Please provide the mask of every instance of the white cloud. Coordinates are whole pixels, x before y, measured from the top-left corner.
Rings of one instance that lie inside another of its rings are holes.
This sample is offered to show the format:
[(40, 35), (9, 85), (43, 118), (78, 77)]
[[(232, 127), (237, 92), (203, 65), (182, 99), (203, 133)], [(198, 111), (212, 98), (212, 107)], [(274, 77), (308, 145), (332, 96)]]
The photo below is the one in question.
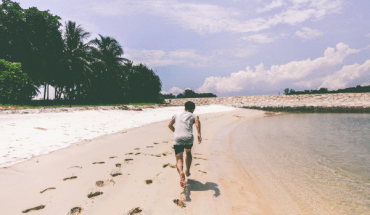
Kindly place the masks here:
[(160, 93), (165, 94), (171, 94), (171, 93), (175, 95), (179, 94), (184, 92), (185, 91), (177, 87), (173, 87), (169, 90), (167, 91), (163, 91)]
[(322, 36), (323, 34), (322, 32), (316, 29), (312, 29), (307, 27), (302, 27), (301, 30), (303, 31), (297, 30), (299, 31), (296, 31), (295, 35), (296, 35), (302, 38), (307, 40), (310, 39), (311, 39), (315, 37)]
[(273, 38), (269, 38), (267, 35), (261, 34), (254, 34), (256, 35), (242, 37), (242, 39), (246, 40), (247, 41), (252, 41), (258, 43), (269, 43), (273, 42), (276, 38), (277, 37)]
[[(329, 81), (325, 82), (325, 77), (331, 77), (334, 71), (343, 64), (346, 57), (351, 54), (359, 52), (361, 50), (350, 49), (349, 46), (343, 43), (337, 43), (336, 49), (329, 47), (325, 50), (323, 57), (320, 57), (313, 60), (310, 59), (298, 61), (293, 61), (283, 65), (274, 65), (269, 68), (271, 69), (265, 69), (263, 64), (256, 66), (254, 70), (248, 66), (245, 71), (240, 71), (236, 73), (232, 73), (229, 77), (209, 77), (205, 79), (204, 84), (196, 91), (201, 92), (216, 92), (223, 93), (238, 92), (249, 89), (272, 90), (280, 89), (287, 86), (287, 84), (292, 85), (297, 84), (314, 87), (324, 83), (329, 83)], [(351, 70), (348, 68), (342, 67), (347, 72)], [(366, 69), (366, 65), (363, 68), (358, 70), (365, 71)], [(309, 83), (304, 80), (311, 80)], [(364, 76), (364, 72), (359, 72)], [(317, 81), (321, 81), (321, 83), (317, 83)]]
[(258, 7), (257, 12), (266, 12), (271, 10), (275, 8), (282, 7), (284, 3), (283, 4), (283, 0), (276, 0), (274, 1), (270, 4), (269, 4), (263, 8), (259, 8)]
[(281, 11), (277, 11), (273, 16), (269, 15), (257, 17), (253, 17), (240, 9), (222, 7), (217, 5), (196, 3), (184, 3), (177, 1), (161, 0), (163, 1), (125, 1), (117, 0), (110, 2), (103, 2), (95, 3), (93, 9), (97, 12), (104, 15), (127, 15), (141, 13), (150, 14), (165, 17), (182, 26), (187, 29), (191, 29), (201, 34), (208, 33), (214, 33), (223, 31), (244, 33), (251, 32), (256, 32), (270, 28), (279, 24), (295, 25), (311, 19), (321, 19), (327, 14), (339, 12), (342, 5), (342, 0), (291, 0), (285, 8), (283, 1), (277, 0), (260, 10), (265, 11), (270, 10), (274, 8), (283, 7)]
[(337, 89), (344, 88), (356, 80), (358, 80), (365, 81), (362, 79), (367, 78), (366, 82), (370, 80), (370, 79), (368, 75), (370, 71), (370, 60), (366, 60), (362, 65), (357, 64), (343, 66), (342, 70), (337, 71), (331, 75), (327, 76), (323, 78), (323, 82), (320, 87), (325, 87), (331, 89)]
[(186, 63), (190, 66), (205, 66), (208, 60), (209, 60), (213, 57), (202, 56), (198, 54), (196, 50), (192, 49), (186, 50), (181, 50), (171, 51), (167, 52), (162, 50), (144, 50), (126, 49), (124, 57), (132, 60), (138, 63), (143, 63), (150, 67), (155, 67), (173, 65), (178, 65)]

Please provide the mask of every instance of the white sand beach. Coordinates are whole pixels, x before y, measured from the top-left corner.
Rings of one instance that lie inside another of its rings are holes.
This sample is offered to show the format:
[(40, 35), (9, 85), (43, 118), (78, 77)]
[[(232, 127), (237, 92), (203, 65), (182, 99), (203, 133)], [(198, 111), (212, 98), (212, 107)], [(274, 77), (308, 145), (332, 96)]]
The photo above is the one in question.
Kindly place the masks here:
[[(225, 139), (218, 139), (222, 132), (226, 133), (240, 122), (264, 116), (264, 111), (242, 109), (204, 114), (200, 113), (201, 107), (197, 108), (195, 113), (199, 114), (202, 125), (203, 142), (193, 147), (193, 163), (191, 169), (191, 175), (187, 180), (187, 186), (184, 190), (179, 184), (179, 177), (176, 169), (171, 167), (176, 162), (172, 146), (173, 133), (167, 127), (169, 120), (163, 120), (138, 127), (126, 129), (110, 134), (95, 138), (90, 141), (82, 141), (72, 144), (67, 147), (45, 154), (35, 156), (28, 160), (0, 169), (0, 182), (2, 186), (2, 191), (0, 197), (1, 207), (1, 214), (20, 214), (29, 213), (37, 215), (80, 214), (110, 214), (114, 215), (131, 214), (274, 214), (273, 209), (248, 174), (233, 161), (233, 156), (227, 150), (223, 151), (216, 145), (229, 144)], [(185, 207), (181, 207), (175, 204), (174, 200), (179, 199), (182, 192), (186, 193)], [(170, 119), (172, 112), (166, 111)], [(182, 110), (175, 107), (174, 111)]]
[[(139, 111), (111, 110), (92, 110), (61, 113), (21, 114), (16, 114), (0, 115), (0, 128), (1, 132), (0, 145), (0, 167), (6, 167), (23, 161), (35, 156), (67, 147), (74, 143), (82, 141), (89, 141), (94, 138), (101, 136), (144, 125), (169, 119), (175, 114), (183, 110), (183, 107), (163, 107), (165, 108), (146, 109)], [(218, 105), (197, 106), (197, 113), (199, 114), (219, 112), (235, 110), (235, 108)]]

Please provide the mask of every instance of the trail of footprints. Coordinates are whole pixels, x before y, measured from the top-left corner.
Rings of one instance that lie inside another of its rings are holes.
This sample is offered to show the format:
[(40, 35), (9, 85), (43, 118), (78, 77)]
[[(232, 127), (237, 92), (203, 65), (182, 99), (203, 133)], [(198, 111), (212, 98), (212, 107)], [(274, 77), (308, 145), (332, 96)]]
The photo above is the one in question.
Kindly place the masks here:
[[(122, 175), (121, 171), (119, 170), (122, 166), (121, 162), (114, 165), (119, 169), (112, 170), (110, 174), (113, 178), (114, 177)], [(68, 215), (80, 215), (84, 208), (79, 207), (73, 207), (68, 213)], [(22, 213), (27, 213), (44, 209), (47, 205), (41, 205), (36, 207), (30, 208), (22, 211)], [(139, 207), (135, 207), (125, 214), (132, 215), (141, 213), (142, 209)], [(177, 205), (182, 208), (186, 207), (185, 203), (183, 199), (174, 199), (173, 202)], [(87, 194), (87, 198), (93, 198), (99, 196), (104, 193), (100, 191), (96, 191), (91, 193)], [(142, 154), (144, 155), (148, 155), (157, 157), (166, 156), (172, 152), (166, 152), (159, 154)], [(96, 187), (104, 187), (105, 182), (100, 180), (95, 182)], [(163, 168), (169, 167), (176, 168), (176, 165), (168, 163), (163, 165)], [(54, 187), (50, 187), (40, 191), (41, 194), (47, 191), (57, 189)], [(62, 180), (64, 181), (72, 180), (78, 177), (72, 175), (71, 177), (67, 177)], [(131, 158), (126, 158), (123, 162), (127, 164), (134, 159)], [(140, 155), (142, 152), (133, 153), (131, 152), (124, 155)], [(153, 179), (149, 179), (144, 182), (149, 185), (153, 183)], [(104, 160), (97, 162), (93, 162), (94, 165), (99, 164), (105, 164)], [(108, 180), (108, 182), (115, 184), (114, 179)], [(108, 159), (113, 159), (118, 158), (117, 156), (112, 156)], [(77, 166), (73, 166), (69, 168), (81, 168), (83, 167)], [(197, 157), (192, 158), (197, 159), (208, 160), (203, 158)], [(207, 173), (205, 171), (197, 170), (205, 174)], [(148, 146), (145, 148), (153, 148), (153, 146)], [(194, 155), (203, 155), (198, 153), (194, 153)], [(160, 143), (154, 142), (155, 146)], [(136, 148), (133, 150), (140, 150), (140, 148)], [(197, 166), (201, 164), (197, 163), (194, 165)], [(163, 143), (168, 143), (168, 141), (163, 141)]]

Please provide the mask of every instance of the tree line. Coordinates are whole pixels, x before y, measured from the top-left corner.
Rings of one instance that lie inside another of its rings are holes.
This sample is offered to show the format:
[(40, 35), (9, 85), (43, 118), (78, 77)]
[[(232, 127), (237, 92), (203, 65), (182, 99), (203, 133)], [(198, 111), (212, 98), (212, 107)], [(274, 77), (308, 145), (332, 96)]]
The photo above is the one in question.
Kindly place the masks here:
[(307, 94), (318, 94), (337, 93), (361, 93), (370, 92), (370, 85), (368, 86), (362, 86), (358, 85), (355, 87), (351, 87), (342, 89), (334, 90), (329, 90), (326, 88), (321, 88), (317, 90), (311, 90), (295, 91), (294, 89), (290, 89), (288, 88), (284, 89), (284, 94), (287, 95)]
[(161, 94), (160, 97), (164, 99), (181, 98), (196, 98), (213, 97), (218, 97), (215, 94), (211, 93), (197, 93), (189, 89), (187, 89), (182, 93), (178, 94), (177, 96), (172, 94), (173, 93), (167, 94)]
[(44, 85), (44, 100), (49, 98), (49, 86), (53, 86), (55, 90), (54, 99), (61, 101), (67, 101), (71, 103), (92, 103), (101, 104), (118, 103), (159, 102), (162, 83), (156, 72), (143, 64), (133, 65), (132, 61), (121, 57), (124, 53), (121, 45), (112, 37), (99, 35), (99, 37), (88, 41), (91, 34), (72, 21), (65, 22), (65, 29), (61, 31), (61, 18), (46, 11), (41, 11), (34, 7), (23, 9), (18, 3), (8, 0), (2, 0), (0, 7), (0, 103), (7, 104), (25, 104), (31, 101), (33, 97), (39, 93), (39, 88)]

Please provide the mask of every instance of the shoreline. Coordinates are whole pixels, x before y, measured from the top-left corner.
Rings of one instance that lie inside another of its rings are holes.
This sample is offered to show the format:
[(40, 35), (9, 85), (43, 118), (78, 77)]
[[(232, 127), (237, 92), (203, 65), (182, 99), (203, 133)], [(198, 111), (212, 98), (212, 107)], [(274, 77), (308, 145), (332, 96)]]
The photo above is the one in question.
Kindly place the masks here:
[[(2, 212), (6, 214), (23, 214), (22, 212), (30, 209), (35, 210), (34, 214), (46, 215), (51, 214), (66, 214), (75, 208), (81, 208), (81, 214), (124, 214), (136, 208), (140, 208), (142, 214), (187, 214), (192, 211), (196, 214), (218, 210), (225, 210), (231, 215), (233, 208), (223, 204), (216, 207), (208, 201), (228, 199), (236, 191), (228, 192), (230, 188), (222, 184), (214, 174), (208, 168), (212, 155), (208, 150), (215, 138), (217, 132), (226, 126), (247, 117), (252, 118), (264, 115), (263, 111), (239, 109), (231, 111), (205, 114), (201, 114), (202, 132), (204, 140), (202, 144), (195, 143), (192, 151), (194, 158), (191, 171), (192, 175), (188, 179), (188, 194), (185, 208), (178, 207), (172, 200), (180, 198), (180, 193), (184, 191), (179, 184), (179, 177), (177, 171), (166, 164), (175, 164), (174, 150), (171, 148), (173, 135), (167, 127), (168, 120), (130, 129), (125, 133), (119, 132), (95, 138), (88, 142), (81, 142), (48, 154), (41, 155), (9, 167), (0, 169), (0, 182), (3, 186), (0, 202), (7, 207), (2, 207)], [(216, 188), (219, 189), (220, 195), (215, 197)], [(102, 187), (97, 185), (98, 181), (104, 182)], [(97, 195), (88, 199), (88, 194)], [(226, 193), (230, 193), (227, 198)]]

